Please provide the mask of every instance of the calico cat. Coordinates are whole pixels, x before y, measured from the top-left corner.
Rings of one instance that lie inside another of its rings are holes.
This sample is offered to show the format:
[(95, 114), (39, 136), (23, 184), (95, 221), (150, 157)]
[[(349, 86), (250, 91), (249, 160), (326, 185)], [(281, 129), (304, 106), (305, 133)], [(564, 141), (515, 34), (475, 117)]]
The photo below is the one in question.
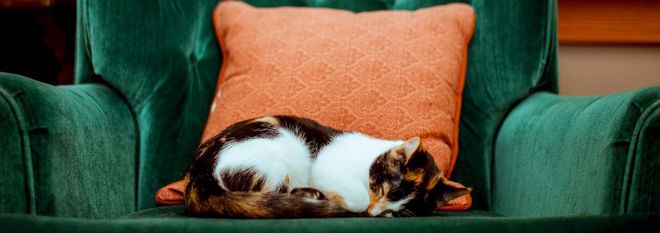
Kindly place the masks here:
[(312, 120), (291, 116), (268, 116), (235, 123), (199, 146), (185, 177), (188, 182), (185, 193), (186, 212), (190, 214), (200, 216), (240, 218), (281, 218), (375, 216), (388, 217), (428, 215), (440, 204), (470, 192), (470, 188), (457, 188), (449, 185), (429, 153), (424, 150), (418, 137), (403, 141), (397, 141), (374, 138), (358, 132), (342, 131), (324, 126)]

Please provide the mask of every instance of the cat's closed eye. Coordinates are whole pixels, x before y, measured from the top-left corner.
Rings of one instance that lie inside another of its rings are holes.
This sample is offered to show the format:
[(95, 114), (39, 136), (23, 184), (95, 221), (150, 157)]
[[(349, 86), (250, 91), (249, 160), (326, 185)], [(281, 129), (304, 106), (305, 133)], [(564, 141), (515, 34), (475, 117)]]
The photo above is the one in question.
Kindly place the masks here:
[(389, 201), (397, 201), (403, 199), (405, 195), (405, 192), (401, 189), (397, 188), (397, 189), (390, 191), (387, 197)]

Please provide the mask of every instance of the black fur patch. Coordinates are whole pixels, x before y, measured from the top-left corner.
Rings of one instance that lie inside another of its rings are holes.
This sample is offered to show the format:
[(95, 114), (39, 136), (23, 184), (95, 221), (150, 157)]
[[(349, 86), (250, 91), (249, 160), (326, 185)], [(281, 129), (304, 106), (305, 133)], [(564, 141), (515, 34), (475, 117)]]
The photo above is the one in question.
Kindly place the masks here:
[(273, 116), (278, 119), (282, 127), (288, 129), (293, 132), (298, 134), (298, 136), (304, 139), (311, 153), (312, 158), (316, 158), (321, 148), (329, 144), (333, 137), (343, 132), (326, 126), (324, 126), (315, 121), (308, 119), (292, 116), (286, 116), (278, 115), (280, 116)]
[(196, 154), (191, 165), (188, 169), (187, 174), (189, 181), (186, 187), (186, 190), (192, 190), (192, 187), (195, 187), (197, 195), (200, 197), (207, 197), (213, 195), (217, 195), (225, 191), (218, 186), (216, 178), (212, 176), (218, 153), (225, 143), (212, 139), (207, 141), (198, 147)]
[(225, 142), (238, 142), (252, 138), (273, 138), (278, 136), (277, 127), (271, 124), (264, 122), (248, 122), (244, 121), (235, 124), (229, 127), (221, 133), (221, 137), (219, 138), (224, 138)]
[(287, 193), (288, 191), (288, 186), (285, 184), (283, 184), (279, 186), (276, 190), (276, 192), (281, 193)]
[(220, 174), (222, 182), (228, 191), (237, 191), (241, 192), (256, 191), (260, 191), (263, 189), (266, 180), (262, 177), (257, 176), (256, 170), (249, 168), (244, 168), (242, 169), (232, 169), (224, 172)]

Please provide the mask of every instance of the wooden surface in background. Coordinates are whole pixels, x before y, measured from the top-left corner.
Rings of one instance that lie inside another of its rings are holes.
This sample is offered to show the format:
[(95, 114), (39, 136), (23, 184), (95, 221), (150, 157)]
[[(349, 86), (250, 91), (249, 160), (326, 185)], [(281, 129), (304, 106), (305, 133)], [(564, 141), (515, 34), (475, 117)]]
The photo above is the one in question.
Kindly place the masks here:
[(52, 0), (0, 0), (0, 8), (32, 8), (45, 7), (49, 7), (53, 5), (54, 1)]
[(660, 44), (660, 0), (558, 0), (558, 32), (559, 42), (563, 44)]
[(0, 10), (13, 10), (36, 9), (41, 9), (50, 8), (58, 6), (70, 6), (74, 5), (75, 7), (76, 0), (0, 0)]

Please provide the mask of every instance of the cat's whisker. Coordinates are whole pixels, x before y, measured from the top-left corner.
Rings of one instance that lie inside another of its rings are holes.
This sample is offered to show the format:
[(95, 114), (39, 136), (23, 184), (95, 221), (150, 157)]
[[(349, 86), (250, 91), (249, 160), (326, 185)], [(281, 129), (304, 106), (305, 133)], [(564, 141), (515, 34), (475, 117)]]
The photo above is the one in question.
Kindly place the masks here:
[(415, 215), (411, 210), (407, 209), (404, 209), (400, 211), (400, 214), (405, 217), (414, 217)]

